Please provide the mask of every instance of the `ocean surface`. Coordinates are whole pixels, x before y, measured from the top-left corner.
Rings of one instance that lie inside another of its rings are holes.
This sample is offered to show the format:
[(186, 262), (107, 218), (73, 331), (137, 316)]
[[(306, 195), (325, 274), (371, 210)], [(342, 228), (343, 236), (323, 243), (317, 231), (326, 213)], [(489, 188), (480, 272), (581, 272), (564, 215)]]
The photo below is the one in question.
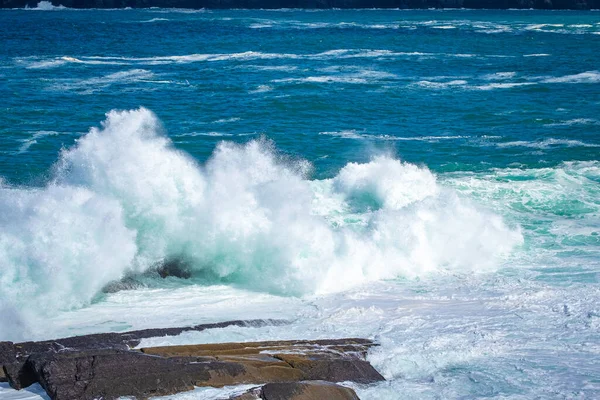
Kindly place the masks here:
[[(367, 358), (388, 380), (381, 384), (354, 387), (362, 399), (600, 399), (600, 12), (429, 10), (264, 10), (70, 10), (41, 3), (37, 10), (0, 10), (0, 340), (33, 340), (99, 332), (188, 325), (234, 319), (281, 318), (290, 325), (258, 328), (233, 327), (145, 340), (142, 346), (172, 344), (300, 338), (367, 337), (380, 343)], [(192, 279), (156, 278), (143, 273), (171, 260), (183, 261), (192, 271)], [(170, 399), (213, 399), (244, 388), (200, 389)], [(38, 385), (20, 394), (1, 384), (0, 399), (45, 398)], [(139, 282), (128, 290), (104, 294), (103, 287), (127, 276)]]

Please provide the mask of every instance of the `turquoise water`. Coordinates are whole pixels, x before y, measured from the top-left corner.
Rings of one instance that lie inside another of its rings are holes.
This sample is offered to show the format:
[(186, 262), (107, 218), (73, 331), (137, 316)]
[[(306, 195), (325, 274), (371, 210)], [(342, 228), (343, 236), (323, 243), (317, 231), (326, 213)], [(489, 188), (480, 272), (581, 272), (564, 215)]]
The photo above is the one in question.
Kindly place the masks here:
[[(5, 10), (0, 13), (0, 249), (0, 340), (37, 339), (91, 332), (189, 324), (233, 318), (292, 318), (293, 326), (253, 329), (234, 328), (173, 339), (173, 343), (306, 337), (367, 336), (383, 344), (368, 357), (388, 380), (386, 384), (357, 388), (362, 398), (594, 398), (600, 396), (600, 289), (600, 12), (429, 10), (232, 11), (180, 10), (70, 10), (47, 7), (43, 10)], [(192, 280), (139, 278), (145, 271), (173, 258), (185, 260), (193, 272)], [(127, 276), (138, 277), (144, 287), (103, 295), (104, 285)], [(212, 398), (200, 390), (191, 398)]]

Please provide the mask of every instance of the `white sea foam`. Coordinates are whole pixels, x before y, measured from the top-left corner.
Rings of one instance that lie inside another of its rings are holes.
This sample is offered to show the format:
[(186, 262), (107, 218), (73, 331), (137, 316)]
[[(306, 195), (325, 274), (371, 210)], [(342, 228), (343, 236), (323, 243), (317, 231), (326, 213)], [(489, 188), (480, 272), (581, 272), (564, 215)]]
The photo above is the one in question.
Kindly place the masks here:
[(531, 82), (496, 82), (483, 85), (478, 85), (473, 87), (474, 89), (481, 90), (507, 89), (518, 87), (535, 85), (537, 83)]
[(258, 85), (255, 90), (251, 90), (248, 92), (252, 94), (257, 93), (264, 93), (269, 92), (273, 90), (273, 87), (269, 85)]
[(546, 149), (554, 147), (600, 147), (600, 145), (592, 144), (583, 142), (578, 140), (560, 139), (556, 139), (553, 138), (540, 141), (517, 141), (498, 143), (495, 145), (498, 147), (525, 147), (541, 149)]
[(445, 82), (437, 82), (425, 80), (420, 80), (422, 81), (415, 82), (413, 85), (426, 88), (435, 89), (445, 89), (453, 87), (462, 87), (467, 85), (469, 83), (465, 80), (453, 80)]
[(78, 80), (71, 80), (71, 79), (59, 81), (52, 86), (53, 89), (58, 90), (82, 90), (86, 94), (90, 94), (115, 84), (119, 84), (144, 81), (158, 83), (164, 83), (169, 81), (161, 81), (151, 80), (156, 76), (151, 71), (142, 69), (133, 69), (131, 70), (121, 71), (103, 76)]
[(516, 72), (497, 72), (499, 73), (488, 74), (483, 76), (483, 79), (488, 80), (502, 80), (511, 79), (515, 77), (516, 76)]
[(378, 139), (397, 141), (418, 141), (433, 142), (437, 142), (441, 140), (456, 140), (469, 139), (469, 136), (459, 135), (437, 136), (420, 136), (408, 137), (385, 135), (374, 136)]
[[(0, 304), (6, 310), (19, 310), (12, 323), (2, 326), (2, 338), (18, 337), (31, 314), (76, 308), (89, 303), (104, 285), (129, 273), (142, 272), (166, 259), (183, 258), (209, 282), (226, 282), (253, 289), (289, 295), (338, 291), (370, 281), (401, 276), (414, 277), (445, 271), (479, 271), (497, 267), (511, 250), (522, 241), (520, 230), (507, 227), (498, 216), (485, 211), (437, 183), (437, 178), (427, 169), (380, 156), (365, 164), (350, 163), (330, 180), (307, 180), (310, 165), (303, 161), (286, 161), (263, 139), (243, 145), (221, 142), (205, 166), (199, 166), (187, 155), (173, 148), (171, 142), (162, 134), (158, 120), (150, 111), (143, 109), (128, 112), (110, 112), (101, 128), (92, 128), (73, 148), (63, 151), (50, 184), (41, 188), (0, 188), (0, 209), (12, 211), (0, 214)], [(344, 214), (357, 216), (346, 220), (337, 217)]]
[(596, 83), (600, 82), (600, 71), (587, 71), (587, 72), (559, 77), (553, 77), (542, 80), (542, 82), (547, 83)]
[(174, 135), (174, 137), (196, 137), (200, 136), (215, 137), (226, 137), (233, 136), (233, 134), (220, 132), (211, 131), (209, 132), (195, 132), (185, 133)]
[(44, 69), (60, 67), (71, 63), (78, 64), (101, 65), (123, 65), (127, 63), (114, 60), (107, 60), (83, 59), (67, 56), (63, 56), (47, 59), (41, 59), (37, 57), (16, 58), (15, 61), (18, 63), (25, 64), (27, 69)]
[(39, 131), (34, 133), (31, 137), (24, 140), (17, 153), (19, 154), (27, 152), (31, 146), (37, 143), (37, 141), (47, 136), (52, 136), (59, 135), (59, 132), (53, 131)]
[(363, 135), (365, 134), (360, 134), (355, 130), (345, 130), (341, 131), (329, 131), (321, 132), (318, 134), (323, 135), (332, 136), (344, 138), (349, 139), (362, 139), (369, 136)]
[(575, 118), (577, 119), (572, 119), (549, 124), (545, 125), (548, 126), (564, 126), (585, 125), (600, 125), (600, 121), (596, 119), (588, 118)]
[(166, 21), (170, 21), (170, 19), (164, 18), (151, 18), (153, 19), (140, 21), (138, 22), (145, 23), (162, 22)]
[[(484, 55), (460, 53), (435, 53), (413, 52), (397, 52), (385, 49), (334, 49), (318, 53), (310, 54), (278, 53), (270, 53), (255, 51), (249, 51), (233, 53), (217, 53), (174, 55), (146, 57), (100, 56), (67, 56), (47, 58), (34, 57), (14, 59), (18, 62), (23, 63), (30, 68), (46, 68), (62, 66), (68, 63), (75, 63), (97, 65), (161, 65), (177, 63), (214, 62), (230, 61), (283, 60), (317, 60), (363, 58), (417, 58), (421, 59), (454, 57), (459, 58), (514, 57), (499, 55)], [(289, 71), (296, 70), (297, 66), (251, 66), (256, 69)]]
[(396, 75), (382, 71), (368, 70), (359, 70), (359, 71), (352, 73), (332, 75), (311, 76), (300, 78), (289, 78), (272, 80), (273, 83), (337, 83), (360, 84), (371, 84), (383, 80), (387, 80), (396, 78)]
[[(55, 6), (54, 6), (51, 1), (40, 1), (35, 8), (31, 8), (31, 10), (38, 10), (45, 11), (60, 10), (65, 9), (67, 8), (61, 5)], [(24, 8), (28, 9), (30, 8), (26, 7)]]
[(237, 122), (241, 120), (241, 118), (237, 117), (233, 117), (229, 118), (225, 118), (219, 119), (213, 122), (213, 123), (218, 124), (224, 124), (233, 122)]

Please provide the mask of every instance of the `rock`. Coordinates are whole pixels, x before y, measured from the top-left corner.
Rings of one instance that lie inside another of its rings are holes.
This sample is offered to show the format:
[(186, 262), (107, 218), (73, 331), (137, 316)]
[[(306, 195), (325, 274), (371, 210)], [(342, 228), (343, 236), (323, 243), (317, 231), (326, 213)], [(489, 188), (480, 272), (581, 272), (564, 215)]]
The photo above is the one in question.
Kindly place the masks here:
[(126, 276), (119, 280), (111, 281), (102, 288), (102, 293), (114, 293), (125, 290), (132, 290), (147, 287), (147, 282), (159, 277), (165, 279), (171, 277), (183, 279), (190, 279), (192, 276), (192, 272), (191, 265), (182, 259), (178, 258), (174, 258), (161, 263), (147, 271), (140, 274), (134, 274)]
[(178, 259), (172, 259), (164, 262), (157, 270), (157, 271), (161, 278), (174, 277), (185, 279), (188, 279), (192, 277), (191, 269), (188, 263), (182, 260)]
[(105, 285), (102, 289), (102, 293), (114, 293), (125, 290), (133, 290), (141, 288), (145, 286), (145, 285), (134, 277), (126, 277), (122, 279), (117, 281), (112, 281)]
[(293, 382), (271, 383), (265, 385), (261, 388), (252, 389), (243, 394), (230, 398), (230, 400), (255, 400), (259, 399), (266, 400), (360, 400), (353, 389), (341, 386), (333, 383), (321, 381), (304, 381), (302, 382)]
[(261, 400), (262, 388), (258, 387), (260, 388), (253, 388), (242, 394), (230, 397), (229, 400)]
[(104, 349), (121, 350), (127, 350), (138, 345), (143, 338), (166, 336), (174, 336), (187, 331), (202, 331), (208, 329), (222, 328), (230, 326), (251, 327), (258, 327), (270, 325), (281, 325), (289, 323), (283, 320), (267, 320), (230, 321), (186, 327), (149, 329), (119, 333), (110, 333), (86, 335), (60, 339), (37, 342), (25, 342), (16, 344), (11, 342), (0, 342), (0, 366), (4, 367), (6, 377), (10, 385), (16, 389), (21, 389), (37, 382), (36, 377), (31, 375), (31, 371), (27, 370), (25, 363), (30, 355), (44, 353), (55, 353), (65, 351), (100, 350)]
[(204, 380), (209, 377), (208, 367), (202, 364), (182, 363), (159, 357), (151, 357), (135, 351), (109, 350), (94, 350), (94, 351), (50, 353), (29, 356), (27, 364), (35, 373), (41, 385), (52, 400), (71, 400), (75, 399), (90, 400), (99, 398), (106, 399), (115, 399), (121, 396), (134, 396), (138, 398), (172, 394), (193, 389), (195, 379)]
[(321, 400), (325, 399), (330, 400), (359, 400), (354, 390), (346, 387), (327, 382), (317, 381), (307, 382), (272, 383), (263, 386), (261, 397), (265, 400)]
[(338, 339), (334, 340), (298, 341), (278, 341), (243, 343), (212, 344), (147, 348), (140, 349), (146, 354), (168, 357), (198, 357), (204, 359), (212, 359), (243, 366), (242, 373), (234, 376), (215, 370), (206, 382), (200, 382), (196, 386), (222, 386), (246, 383), (257, 383), (311, 380), (324, 380), (333, 382), (350, 381), (365, 383), (380, 381), (385, 379), (364, 359), (368, 350), (375, 343), (364, 339)]
[[(21, 344), (1, 343), (8, 353), (2, 355), (5, 371), (11, 385), (17, 389), (38, 381), (52, 400), (89, 399), (101, 398), (105, 400), (126, 396), (141, 398), (178, 393), (189, 390), (196, 386), (212, 386), (216, 387), (252, 383), (284, 383), (288, 386), (269, 386), (261, 392), (263, 397), (269, 394), (275, 399), (286, 390), (298, 395), (297, 399), (311, 399), (318, 395), (329, 396), (330, 391), (339, 397), (320, 397), (335, 399), (353, 399), (347, 389), (336, 389), (322, 382), (314, 388), (310, 385), (289, 386), (289, 382), (316, 380), (335, 382), (340, 381), (352, 381), (366, 383), (380, 381), (384, 379), (364, 358), (367, 350), (376, 344), (366, 339), (345, 339), (306, 341), (284, 341), (214, 344), (145, 348), (140, 351), (121, 348), (122, 342), (107, 342), (117, 344), (116, 348), (100, 348), (108, 341), (98, 341), (93, 345), (79, 337), (54, 342), (54, 347), (47, 349), (48, 342)], [(61, 347), (55, 346), (57, 342), (76, 344), (86, 343), (87, 348)], [(18, 361), (10, 362), (11, 353)], [(25, 353), (23, 349), (41, 351)], [(252, 399), (253, 393), (246, 393), (246, 397)]]

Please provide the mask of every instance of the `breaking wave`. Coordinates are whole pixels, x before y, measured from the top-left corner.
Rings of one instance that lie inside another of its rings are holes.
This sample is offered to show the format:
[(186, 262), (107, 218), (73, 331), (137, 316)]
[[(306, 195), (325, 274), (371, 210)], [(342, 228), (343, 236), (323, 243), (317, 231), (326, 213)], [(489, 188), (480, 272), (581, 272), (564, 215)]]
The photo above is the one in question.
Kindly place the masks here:
[(422, 276), (436, 272), (489, 270), (497, 267), (512, 249), (523, 241), (520, 229), (507, 227), (499, 216), (478, 208), (464, 196), (439, 184), (436, 176), (426, 168), (382, 156), (363, 164), (349, 163), (332, 179), (310, 180), (311, 164), (280, 155), (269, 140), (261, 139), (242, 144), (221, 141), (206, 164), (200, 165), (186, 154), (174, 148), (153, 112), (143, 108), (131, 111), (110, 111), (100, 128), (93, 128), (72, 147), (63, 151), (45, 187), (12, 187), (0, 181), (0, 208), (11, 212), (0, 212), (0, 307), (7, 316), (3, 337), (14, 337), (32, 314), (46, 314), (56, 310), (77, 308), (89, 304), (107, 283), (144, 272), (172, 259), (182, 260), (191, 268), (193, 282), (226, 284), (284, 295), (336, 292), (372, 280)]

